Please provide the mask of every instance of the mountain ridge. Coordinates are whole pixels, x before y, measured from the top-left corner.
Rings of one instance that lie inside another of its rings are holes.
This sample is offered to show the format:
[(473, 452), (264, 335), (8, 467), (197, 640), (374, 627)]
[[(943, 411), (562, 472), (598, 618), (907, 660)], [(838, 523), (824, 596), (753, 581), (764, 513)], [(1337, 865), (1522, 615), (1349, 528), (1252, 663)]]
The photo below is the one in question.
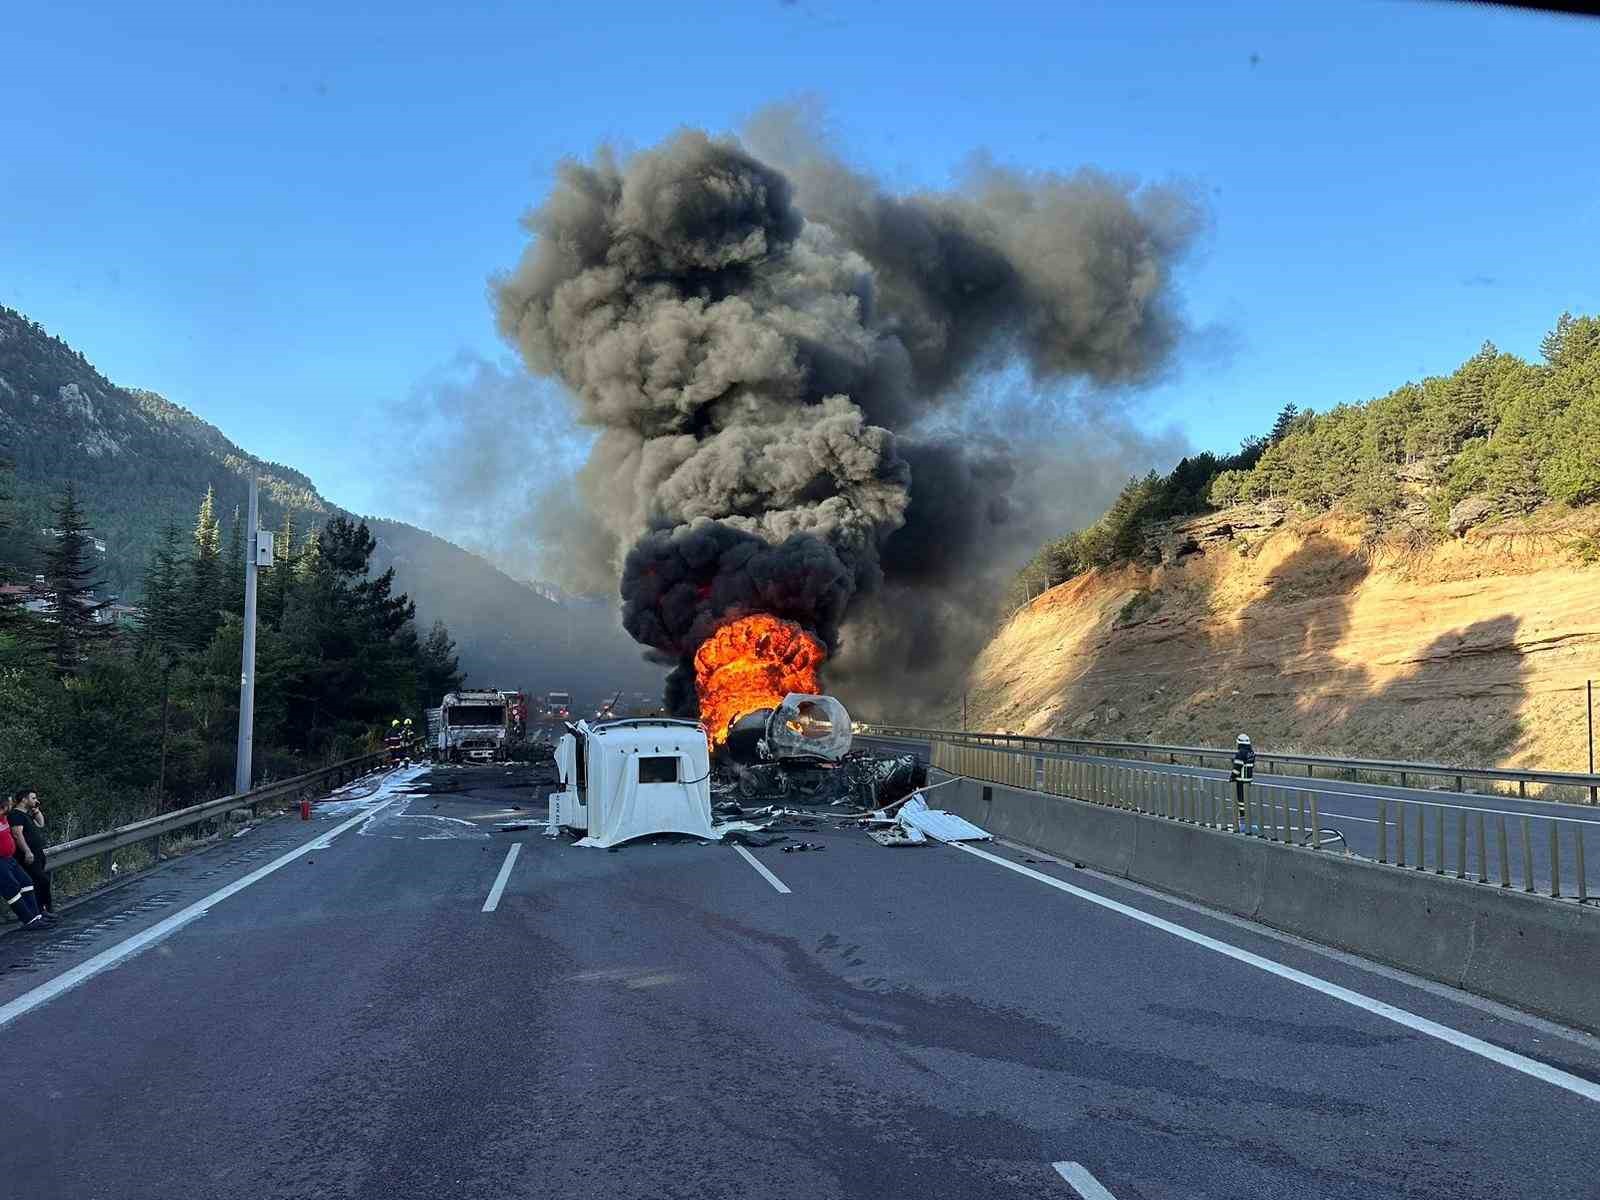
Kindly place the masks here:
[(420, 627), (442, 618), (455, 636), (464, 667), (475, 682), (540, 690), (563, 688), (585, 698), (620, 688), (655, 688), (661, 677), (622, 631), (611, 605), (561, 603), (559, 590), (537, 581), (521, 582), (475, 553), (407, 522), (353, 513), (323, 498), (305, 472), (251, 454), (199, 414), (150, 390), (118, 386), (98, 371), (80, 351), (16, 310), (0, 305), (0, 455), (14, 461), (18, 529), (12, 532), (12, 552), (23, 558), (48, 521), (49, 503), (67, 478), (77, 482), (96, 534), (107, 543), (104, 576), (108, 590), (127, 596), (138, 594), (146, 561), (166, 520), (190, 523), (207, 486), (213, 487), (225, 530), (245, 504), (250, 471), (260, 479), (261, 524), (280, 529), (289, 517), (298, 536), (338, 514), (366, 521), (378, 544), (373, 569), (395, 568), (398, 585), (416, 600)]

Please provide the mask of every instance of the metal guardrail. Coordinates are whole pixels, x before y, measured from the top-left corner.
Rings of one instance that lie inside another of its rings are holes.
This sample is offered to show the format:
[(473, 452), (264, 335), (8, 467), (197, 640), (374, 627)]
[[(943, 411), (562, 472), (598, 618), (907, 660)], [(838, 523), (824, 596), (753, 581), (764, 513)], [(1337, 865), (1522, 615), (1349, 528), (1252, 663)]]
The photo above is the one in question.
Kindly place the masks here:
[[(1333, 757), (1263, 752), (1257, 749), (1257, 771), (1270, 774), (1274, 764), (1306, 767), (1306, 776), (1315, 778), (1317, 769), (1348, 774), (1355, 779), (1363, 773), (1399, 777), (1399, 786), (1406, 787), (1410, 777), (1453, 779), (1455, 792), (1464, 792), (1467, 779), (1516, 783), (1519, 797), (1527, 798), (1528, 783), (1586, 789), (1590, 805), (1600, 802), (1600, 774), (1503, 768), (1477, 768), (1399, 761), (1347, 759)], [(1225, 768), (1231, 763), (1232, 749), (1041, 737), (1000, 733), (941, 730), (863, 723), (860, 733), (870, 736), (903, 737), (912, 739), (1090, 755), (1134, 754), (1164, 758), (1171, 764), (1193, 759), (1198, 766), (1205, 767), (1213, 760)]]
[(244, 807), (254, 809), (264, 802), (298, 794), (303, 790), (317, 790), (340, 785), (367, 772), (387, 759), (387, 751), (379, 752), (350, 759), (287, 779), (266, 784), (254, 789), (154, 816), (106, 831), (81, 837), (47, 848), (49, 864), (53, 870), (143, 842), (151, 843), (151, 860), (159, 861), (159, 841), (161, 837), (201, 823), (219, 819), (232, 809)]
[[(932, 742), (932, 765), (951, 774), (1127, 810), (1315, 850), (1345, 841), (1339, 832), (1321, 824), (1316, 790), (1256, 783), (1245, 786), (1242, 805), (1230, 780), (1145, 769), (1112, 761), (1096, 762), (1049, 756), (1018, 747), (996, 747), (937, 740)], [(1589, 902), (1583, 825), (1591, 822), (1548, 816), (1498, 814), (1491, 843), (1485, 811), (1412, 800), (1378, 798), (1376, 862), (1507, 888)], [(1542, 883), (1534, 877), (1534, 821), (1540, 822), (1549, 845), (1549, 879)], [(1520, 873), (1513, 873), (1507, 815), (1520, 821)], [(1562, 892), (1564, 863), (1573, 889)]]

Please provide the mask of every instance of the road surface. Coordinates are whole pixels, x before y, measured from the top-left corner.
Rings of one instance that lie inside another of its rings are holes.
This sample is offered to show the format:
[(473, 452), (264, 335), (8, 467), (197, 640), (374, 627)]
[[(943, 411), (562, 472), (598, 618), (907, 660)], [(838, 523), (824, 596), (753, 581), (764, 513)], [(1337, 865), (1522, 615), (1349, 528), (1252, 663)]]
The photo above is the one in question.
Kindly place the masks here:
[[(1444, 811), (1444, 867), (1452, 875), (1457, 865), (1460, 829), (1465, 820), (1468, 876), (1478, 877), (1477, 821), (1484, 820), (1488, 879), (1496, 886), (1501, 880), (1497, 833), (1500, 822), (1505, 822), (1509, 876), (1514, 888), (1524, 887), (1524, 841), (1531, 852), (1535, 889), (1548, 892), (1551, 886), (1549, 828), (1553, 817), (1562, 825), (1559, 859), (1562, 895), (1575, 895), (1578, 871), (1575, 829), (1582, 827), (1585, 844), (1585, 874), (1589, 894), (1600, 896), (1600, 808), (1449, 791), (1437, 791), (1287, 775), (1256, 774), (1257, 787), (1275, 786), (1288, 790), (1296, 807), (1301, 798), (1317, 797), (1320, 827), (1338, 830), (1351, 850), (1367, 858), (1378, 858), (1380, 800), (1387, 802), (1384, 817), (1388, 834), (1386, 861), (1395, 861), (1399, 846), (1395, 820), (1405, 804), (1407, 863), (1417, 862), (1417, 803), (1433, 806), (1426, 814), (1425, 856), (1428, 871), (1438, 868), (1436, 837), (1437, 810)], [(1227, 780), (1228, 771), (1129, 759), (1029, 751), (1028, 755), (1093, 763), (1109, 763), (1144, 771)], [(904, 738), (859, 737), (858, 744), (929, 757), (932, 749), (927, 741)]]
[(1003, 845), (882, 849), (858, 831), (821, 825), (796, 834), (827, 849), (802, 853), (681, 842), (633, 843), (611, 854), (494, 827), (511, 816), (542, 813), (542, 770), (486, 767), (396, 773), (376, 792), (320, 806), (312, 824), (282, 818), (80, 905), (51, 934), (0, 936), (0, 1021), (13, 1088), (6, 1169), (10, 1194), (31, 1199), (539, 1197), (832, 1200), (1115, 1197), (1119, 1200), (1283, 1197), (1593, 1200), (1600, 1171), (1600, 1042)]

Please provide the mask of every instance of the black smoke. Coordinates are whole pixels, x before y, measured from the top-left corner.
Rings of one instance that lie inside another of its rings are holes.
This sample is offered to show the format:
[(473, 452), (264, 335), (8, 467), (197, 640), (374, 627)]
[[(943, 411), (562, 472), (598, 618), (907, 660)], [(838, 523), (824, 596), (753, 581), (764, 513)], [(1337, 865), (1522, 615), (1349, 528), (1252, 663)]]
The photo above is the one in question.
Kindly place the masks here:
[[(968, 623), (999, 562), (1033, 532), (1036, 513), (1021, 509), (1040, 477), (1024, 430), (977, 431), (968, 384), (988, 369), (1019, 360), (1033, 379), (1115, 387), (1152, 378), (1182, 335), (1170, 274), (1200, 227), (1196, 209), (1178, 189), (1137, 187), (1094, 172), (1026, 176), (982, 164), (952, 193), (892, 195), (830, 155), (793, 123), (769, 116), (751, 132), (751, 145), (690, 130), (624, 160), (603, 149), (591, 163), (563, 162), (553, 193), (524, 222), (534, 239), (516, 269), (494, 283), (499, 325), (533, 371), (564, 380), (597, 439), (577, 486), (592, 523), (574, 522), (564, 549), (620, 576), (626, 629), (663, 658), (683, 662), (722, 619), (760, 609), (814, 629), (856, 679), (872, 675), (875, 646), (896, 645), (881, 661), (950, 653), (944, 631)], [(885, 639), (898, 607), (920, 628)]]

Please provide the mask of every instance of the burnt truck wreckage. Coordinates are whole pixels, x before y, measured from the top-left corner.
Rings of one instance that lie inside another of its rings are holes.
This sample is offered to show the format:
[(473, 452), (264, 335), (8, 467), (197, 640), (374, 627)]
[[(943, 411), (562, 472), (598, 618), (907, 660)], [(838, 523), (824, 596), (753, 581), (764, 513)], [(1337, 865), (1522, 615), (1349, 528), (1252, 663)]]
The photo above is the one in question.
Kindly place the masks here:
[[(885, 756), (852, 748), (852, 725), (842, 704), (826, 695), (790, 694), (773, 707), (760, 709), (734, 722), (725, 740), (716, 746), (701, 722), (663, 718), (639, 718), (569, 723), (554, 749), (559, 790), (550, 794), (546, 836), (580, 835), (579, 846), (613, 849), (639, 838), (670, 834), (717, 842), (725, 837), (759, 846), (789, 839), (775, 825), (786, 822), (812, 828), (822, 816), (867, 825), (893, 824), (899, 819), (879, 816), (895, 806), (909, 813), (927, 779), (927, 765), (914, 755)], [(823, 848), (802, 842), (796, 849)]]
[(718, 803), (851, 804), (871, 810), (898, 800), (927, 783), (927, 764), (911, 754), (887, 755), (852, 747), (852, 723), (843, 705), (832, 696), (789, 694), (775, 707), (755, 710), (730, 725), (726, 741), (714, 750), (712, 760), (712, 789)]

